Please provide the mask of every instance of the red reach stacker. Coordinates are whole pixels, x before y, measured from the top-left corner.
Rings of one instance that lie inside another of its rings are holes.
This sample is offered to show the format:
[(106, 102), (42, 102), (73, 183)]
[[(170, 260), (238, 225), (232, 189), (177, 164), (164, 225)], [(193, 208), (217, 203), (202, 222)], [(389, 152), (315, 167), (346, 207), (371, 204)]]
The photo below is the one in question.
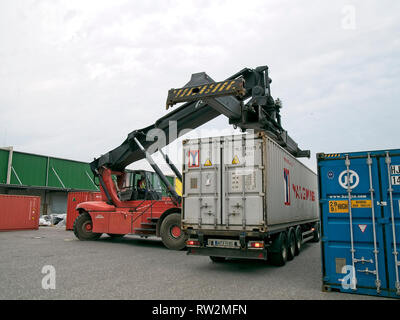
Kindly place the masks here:
[[(301, 150), (282, 127), (280, 113), (281, 101), (273, 99), (270, 92), (270, 80), (267, 65), (253, 69), (245, 68), (221, 82), (216, 82), (204, 72), (193, 74), (190, 81), (182, 88), (168, 90), (167, 109), (177, 103), (184, 102), (181, 106), (157, 120), (154, 124), (142, 129), (133, 131), (120, 146), (96, 159), (90, 164), (92, 172), (99, 183), (102, 197), (102, 201), (92, 201), (80, 203), (77, 207), (79, 214), (74, 223), (74, 234), (81, 240), (95, 240), (105, 233), (112, 237), (121, 237), (127, 234), (134, 234), (142, 236), (159, 236), (167, 248), (179, 250), (186, 246), (186, 236), (181, 230), (181, 198), (151, 157), (153, 153), (160, 152), (179, 180), (182, 181), (182, 175), (171, 162), (167, 155), (162, 153), (161, 149), (176, 139), (170, 132), (187, 132), (204, 124), (220, 115), (225, 115), (234, 127), (239, 127), (243, 132), (250, 128), (255, 132), (263, 132), (296, 157), (309, 157), (309, 150)], [(151, 184), (147, 176), (139, 170), (132, 173), (125, 172), (126, 166), (145, 158), (152, 167), (169, 193), (169, 197), (163, 197)], [(175, 130), (169, 130), (172, 125)]]

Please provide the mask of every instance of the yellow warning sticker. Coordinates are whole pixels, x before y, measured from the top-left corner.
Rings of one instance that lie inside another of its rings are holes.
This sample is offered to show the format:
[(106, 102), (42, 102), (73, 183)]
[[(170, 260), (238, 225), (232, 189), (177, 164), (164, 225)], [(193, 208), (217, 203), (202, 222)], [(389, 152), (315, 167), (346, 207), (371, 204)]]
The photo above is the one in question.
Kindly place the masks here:
[(240, 162), (236, 154), (232, 161), (232, 164), (240, 164)]
[(329, 201), (329, 212), (332, 213), (347, 213), (348, 211), (348, 201)]
[[(332, 213), (348, 213), (348, 201), (346, 200), (339, 200), (337, 201), (329, 201), (329, 212)], [(352, 200), (351, 203), (352, 209), (355, 208), (371, 208), (372, 206), (371, 200)]]
[(371, 200), (352, 200), (352, 208), (372, 208), (372, 205)]
[(212, 166), (212, 161), (211, 163), (210, 159), (206, 159), (208, 160), (204, 163), (204, 166)]

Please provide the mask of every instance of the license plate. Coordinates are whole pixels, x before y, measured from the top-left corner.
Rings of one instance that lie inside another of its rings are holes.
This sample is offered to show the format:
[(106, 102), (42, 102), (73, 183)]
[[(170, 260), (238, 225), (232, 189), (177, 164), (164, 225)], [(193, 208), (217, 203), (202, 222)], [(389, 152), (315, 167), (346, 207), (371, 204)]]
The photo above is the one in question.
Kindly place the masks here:
[(208, 246), (211, 247), (230, 248), (240, 249), (240, 244), (239, 240), (234, 240), (216, 239), (208, 239)]

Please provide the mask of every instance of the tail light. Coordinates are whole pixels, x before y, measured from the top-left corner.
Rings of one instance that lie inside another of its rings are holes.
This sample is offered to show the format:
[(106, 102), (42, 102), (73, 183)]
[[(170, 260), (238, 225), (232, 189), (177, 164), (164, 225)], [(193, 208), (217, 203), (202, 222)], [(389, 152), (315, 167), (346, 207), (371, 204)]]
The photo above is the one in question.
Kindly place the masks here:
[(264, 247), (264, 242), (262, 241), (249, 241), (248, 246), (249, 248), (254, 249), (263, 249)]
[(196, 240), (187, 240), (186, 244), (188, 245), (186, 246), (193, 247), (198, 247), (200, 246), (200, 242)]

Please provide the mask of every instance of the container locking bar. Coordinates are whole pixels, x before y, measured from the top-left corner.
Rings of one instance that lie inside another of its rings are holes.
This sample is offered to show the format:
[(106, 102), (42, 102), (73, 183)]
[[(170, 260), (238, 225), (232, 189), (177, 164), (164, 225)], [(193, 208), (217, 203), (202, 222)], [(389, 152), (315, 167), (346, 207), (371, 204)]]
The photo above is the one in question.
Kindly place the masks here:
[[(346, 169), (347, 175), (347, 187), (348, 199), (349, 217), (350, 239), (351, 243), (351, 247), (350, 251), (351, 251), (352, 266), (352, 270), (355, 270), (355, 252), (354, 243), (353, 228), (353, 224), (352, 209), (351, 202), (352, 194), (351, 196), (352, 189), (350, 183), (350, 160), (348, 155), (346, 155), (345, 162)], [(356, 290), (357, 285), (357, 281), (356, 274), (357, 273), (353, 272), (352, 281), (352, 290)]]
[[(372, 159), (370, 155), (370, 153), (368, 153), (367, 163), (369, 171), (369, 188), (372, 206), (371, 207), (371, 211), (372, 217), (371, 215), (373, 231), (374, 248), (373, 252), (375, 258), (376, 278), (375, 282), (377, 290), (377, 293), (380, 293), (381, 282), (379, 276), (379, 271), (378, 254), (379, 252), (377, 243), (376, 226), (375, 209), (373, 203), (374, 205), (374, 191), (372, 177)], [(364, 257), (361, 258), (364, 259)]]

